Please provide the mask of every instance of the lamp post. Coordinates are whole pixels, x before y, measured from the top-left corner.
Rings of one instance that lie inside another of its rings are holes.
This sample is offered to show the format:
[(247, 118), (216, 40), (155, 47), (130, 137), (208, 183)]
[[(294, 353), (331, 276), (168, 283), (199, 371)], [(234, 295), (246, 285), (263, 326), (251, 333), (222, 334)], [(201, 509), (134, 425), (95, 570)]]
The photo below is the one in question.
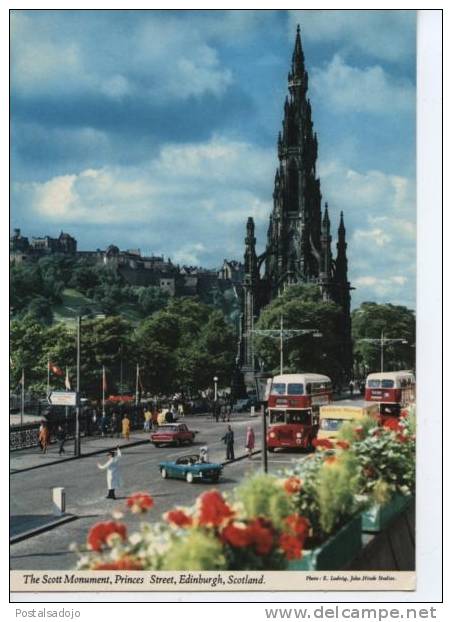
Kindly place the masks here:
[(399, 343), (406, 344), (409, 342), (403, 338), (384, 338), (384, 332), (382, 329), (381, 333), (380, 338), (362, 338), (358, 340), (362, 342), (372, 343), (380, 346), (380, 372), (384, 372), (384, 346), (388, 344)]
[(80, 354), (81, 346), (80, 348), (81, 328), (81, 316), (79, 315), (77, 319), (77, 327), (76, 348), (77, 350), (76, 359), (76, 415), (75, 421), (76, 427), (75, 432), (74, 455), (79, 458), (81, 454), (81, 446), (80, 423)]
[(219, 417), (217, 401), (218, 395), (218, 377), (214, 376), (213, 380), (214, 384), (214, 416), (216, 421), (218, 422)]

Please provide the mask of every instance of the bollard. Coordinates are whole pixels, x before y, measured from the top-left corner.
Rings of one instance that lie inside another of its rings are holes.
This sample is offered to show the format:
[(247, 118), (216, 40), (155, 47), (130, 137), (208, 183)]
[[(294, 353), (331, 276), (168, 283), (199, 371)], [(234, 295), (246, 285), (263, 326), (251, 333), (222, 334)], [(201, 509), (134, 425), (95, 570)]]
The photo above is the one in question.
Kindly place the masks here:
[(255, 416), (255, 406), (251, 406), (250, 412), (250, 416), (253, 417)]
[(62, 487), (56, 487), (52, 489), (53, 514), (57, 516), (61, 516), (65, 514), (66, 497), (65, 493), (65, 489)]

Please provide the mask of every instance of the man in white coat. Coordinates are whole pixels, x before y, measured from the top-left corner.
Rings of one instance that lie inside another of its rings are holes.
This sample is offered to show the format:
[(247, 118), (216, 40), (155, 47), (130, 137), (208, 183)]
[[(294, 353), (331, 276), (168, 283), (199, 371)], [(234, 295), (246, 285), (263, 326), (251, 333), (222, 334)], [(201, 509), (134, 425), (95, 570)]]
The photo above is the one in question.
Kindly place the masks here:
[(121, 485), (121, 480), (119, 470), (119, 461), (121, 457), (121, 453), (119, 445), (116, 450), (112, 450), (108, 452), (109, 459), (106, 463), (102, 465), (97, 463), (98, 468), (102, 470), (107, 470), (107, 481), (108, 495), (105, 497), (108, 499), (116, 499), (115, 493), (115, 489)]

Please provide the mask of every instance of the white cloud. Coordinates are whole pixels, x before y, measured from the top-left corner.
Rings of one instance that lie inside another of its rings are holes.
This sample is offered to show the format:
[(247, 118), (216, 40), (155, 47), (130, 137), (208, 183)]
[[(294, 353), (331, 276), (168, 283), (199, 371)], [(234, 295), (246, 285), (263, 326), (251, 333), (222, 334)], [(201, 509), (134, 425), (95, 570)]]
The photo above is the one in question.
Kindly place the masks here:
[(378, 65), (362, 69), (348, 65), (339, 54), (335, 54), (329, 64), (321, 68), (314, 68), (311, 81), (313, 90), (317, 96), (328, 102), (328, 106), (339, 112), (363, 112), (377, 114), (398, 114), (414, 111), (416, 99), (416, 93), (414, 85), (406, 81), (396, 80), (390, 76)]
[(47, 20), (20, 11), (13, 14), (11, 31), (12, 59), (11, 80), (12, 88), (24, 94), (55, 93), (100, 93), (113, 99), (141, 93), (151, 101), (183, 100), (209, 93), (220, 97), (232, 82), (232, 73), (221, 64), (216, 49), (205, 40), (209, 34), (198, 27), (190, 28), (182, 27), (181, 18), (163, 17), (156, 14), (149, 18), (131, 20), (124, 29), (109, 30), (109, 17), (105, 18), (105, 24), (98, 23), (96, 36), (90, 38), (90, 28), (85, 36), (61, 16), (56, 14)]
[(190, 263), (199, 263), (203, 253), (230, 255), (232, 249), (243, 252), (241, 246), (247, 217), (253, 215), (257, 225), (265, 226), (271, 207), (270, 197), (274, 163), (273, 149), (253, 148), (250, 144), (215, 136), (209, 142), (183, 145), (166, 144), (157, 157), (140, 166), (108, 166), (98, 169), (87, 169), (77, 174), (57, 176), (42, 183), (15, 184), (13, 188), (14, 202), (28, 205), (39, 218), (49, 223), (117, 226), (139, 224), (143, 243), (155, 248), (165, 240), (165, 253)]
[(415, 31), (416, 11), (382, 10), (324, 10), (320, 11), (306, 10), (302, 11), (290, 11), (289, 30), (291, 38), (297, 23), (301, 25), (302, 38), (317, 43), (334, 43), (341, 46), (343, 52), (358, 52), (387, 61), (398, 63), (413, 57), (415, 48)]

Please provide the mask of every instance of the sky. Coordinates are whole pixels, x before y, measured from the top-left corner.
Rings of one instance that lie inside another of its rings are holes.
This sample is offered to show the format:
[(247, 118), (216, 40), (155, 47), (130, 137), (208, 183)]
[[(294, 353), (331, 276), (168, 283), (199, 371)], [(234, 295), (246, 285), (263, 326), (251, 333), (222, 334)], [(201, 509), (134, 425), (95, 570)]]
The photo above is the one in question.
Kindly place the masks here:
[(340, 211), (344, 211), (353, 307), (364, 301), (388, 302), (416, 308), (416, 169), (415, 152), (416, 106), (416, 11), (288, 11), (32, 10), (11, 11), (11, 224), (27, 236), (58, 235), (62, 229), (77, 238), (79, 250), (105, 248), (110, 244), (168, 257), (175, 263), (218, 268), (225, 258), (243, 260), (245, 229), (248, 216), (254, 217), (259, 251), (264, 251), (277, 160), (276, 143), (281, 124), (296, 25), (300, 23), (314, 124), (320, 146), (317, 167), (323, 200), (328, 202), (333, 234), (337, 232)]

